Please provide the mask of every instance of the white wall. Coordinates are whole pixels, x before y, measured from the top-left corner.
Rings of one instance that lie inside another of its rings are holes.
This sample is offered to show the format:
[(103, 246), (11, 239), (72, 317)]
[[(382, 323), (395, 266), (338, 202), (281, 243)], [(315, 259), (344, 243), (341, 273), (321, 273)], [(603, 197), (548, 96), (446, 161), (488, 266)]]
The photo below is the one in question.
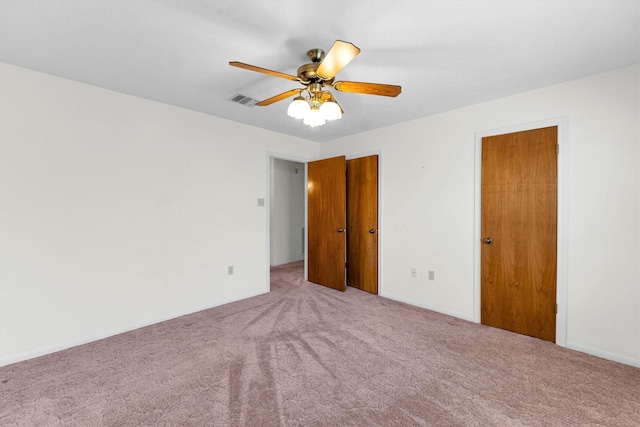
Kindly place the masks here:
[[(381, 151), (381, 294), (469, 319), (474, 315), (474, 133), (563, 116), (568, 120), (568, 248), (567, 346), (640, 367), (640, 150), (640, 66), (635, 66), (350, 137), (321, 145), (6, 65), (0, 63), (0, 365), (6, 364), (204, 308), (264, 292), (267, 288), (266, 213), (255, 201), (266, 197), (267, 151), (307, 159)], [(436, 270), (436, 281), (426, 281), (426, 270)], [(418, 278), (410, 278), (410, 267), (418, 268)], [(227, 276), (227, 265), (234, 265), (235, 275)]]
[[(568, 123), (567, 146), (560, 148), (568, 158), (566, 194), (567, 206), (567, 346), (640, 367), (640, 151), (640, 65), (602, 74), (357, 135), (320, 145), (321, 157), (381, 150), (382, 204), (383, 222), (379, 228), (384, 242), (382, 261), (381, 294), (468, 319), (474, 319), (474, 244), (475, 133), (565, 116)], [(436, 281), (427, 281), (427, 269), (436, 271)], [(410, 278), (410, 267), (418, 268), (418, 279)], [(402, 96), (389, 102), (403, 102)]]
[[(6, 65), (0, 63), (0, 365), (17, 361), (194, 311), (267, 291), (266, 208), (257, 206), (257, 198), (266, 198), (267, 185), (266, 156), (268, 150), (306, 159), (317, 158), (318, 144), (201, 114), (105, 90)], [(235, 275), (227, 275), (228, 265), (234, 265)]]
[(277, 158), (271, 158), (271, 178), (272, 184), (270, 190), (270, 263), (274, 266), (281, 265), (304, 259), (303, 233), (305, 222), (305, 165), (301, 163)]

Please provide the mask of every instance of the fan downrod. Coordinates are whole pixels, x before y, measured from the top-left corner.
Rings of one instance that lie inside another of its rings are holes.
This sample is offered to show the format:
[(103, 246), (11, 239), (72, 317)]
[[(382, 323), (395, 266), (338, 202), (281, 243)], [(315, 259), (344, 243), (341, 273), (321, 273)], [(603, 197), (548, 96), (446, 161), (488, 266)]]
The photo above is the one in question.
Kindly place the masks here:
[(307, 52), (307, 56), (310, 58), (313, 63), (319, 63), (324, 59), (325, 53), (322, 49), (316, 48), (312, 49)]

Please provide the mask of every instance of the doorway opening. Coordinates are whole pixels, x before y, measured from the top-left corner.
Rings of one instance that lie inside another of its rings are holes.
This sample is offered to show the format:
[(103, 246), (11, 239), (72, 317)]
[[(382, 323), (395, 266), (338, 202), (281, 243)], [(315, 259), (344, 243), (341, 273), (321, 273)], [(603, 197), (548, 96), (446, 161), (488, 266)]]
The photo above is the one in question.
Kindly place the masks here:
[(306, 256), (306, 160), (285, 157), (268, 153), (267, 160), (268, 181), (267, 227), (267, 290), (270, 290), (270, 277), (271, 269), (296, 263), (306, 264), (305, 260)]
[(304, 260), (305, 250), (305, 164), (293, 161), (276, 158), (272, 158), (271, 178), (273, 183), (270, 190), (270, 266), (274, 267)]

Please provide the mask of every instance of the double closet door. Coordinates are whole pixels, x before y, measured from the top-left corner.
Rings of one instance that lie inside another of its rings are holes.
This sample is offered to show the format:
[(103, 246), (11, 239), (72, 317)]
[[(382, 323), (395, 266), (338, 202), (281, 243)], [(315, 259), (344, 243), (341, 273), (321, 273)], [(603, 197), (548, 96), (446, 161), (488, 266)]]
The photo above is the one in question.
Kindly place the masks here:
[(378, 156), (375, 155), (348, 160), (343, 156), (308, 163), (308, 281), (344, 291), (347, 285), (377, 294), (378, 290)]

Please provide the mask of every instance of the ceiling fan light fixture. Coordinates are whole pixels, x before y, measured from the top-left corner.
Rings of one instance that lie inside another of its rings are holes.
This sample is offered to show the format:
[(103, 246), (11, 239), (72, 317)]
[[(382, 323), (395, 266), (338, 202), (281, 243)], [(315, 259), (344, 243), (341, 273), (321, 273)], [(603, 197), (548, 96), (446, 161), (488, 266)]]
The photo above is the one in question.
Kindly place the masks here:
[(309, 104), (305, 98), (301, 96), (296, 96), (292, 102), (289, 106), (287, 112), (288, 116), (292, 117), (296, 119), (303, 119), (309, 114), (310, 108)]
[(311, 49), (306, 53), (312, 62), (299, 67), (296, 75), (287, 74), (236, 61), (230, 61), (228, 65), (301, 83), (306, 88), (302, 89), (292, 89), (255, 103), (256, 106), (267, 106), (279, 101), (296, 96), (288, 107), (287, 115), (293, 118), (302, 120), (304, 124), (313, 127), (322, 126), (328, 121), (341, 119), (344, 111), (330, 92), (323, 88), (332, 88), (338, 91), (382, 96), (395, 97), (401, 93), (401, 87), (395, 85), (350, 81), (335, 81), (335, 75), (360, 53), (360, 49), (351, 43), (340, 40), (336, 40), (327, 53), (320, 49)]
[(310, 110), (304, 119), (303, 123), (311, 127), (316, 127), (324, 125), (326, 121), (323, 115), (318, 107), (315, 105), (310, 108)]
[(325, 119), (330, 121), (333, 120), (337, 120), (342, 118), (342, 114), (340, 106), (333, 100), (330, 100), (325, 102), (321, 105), (319, 110), (322, 114)]

